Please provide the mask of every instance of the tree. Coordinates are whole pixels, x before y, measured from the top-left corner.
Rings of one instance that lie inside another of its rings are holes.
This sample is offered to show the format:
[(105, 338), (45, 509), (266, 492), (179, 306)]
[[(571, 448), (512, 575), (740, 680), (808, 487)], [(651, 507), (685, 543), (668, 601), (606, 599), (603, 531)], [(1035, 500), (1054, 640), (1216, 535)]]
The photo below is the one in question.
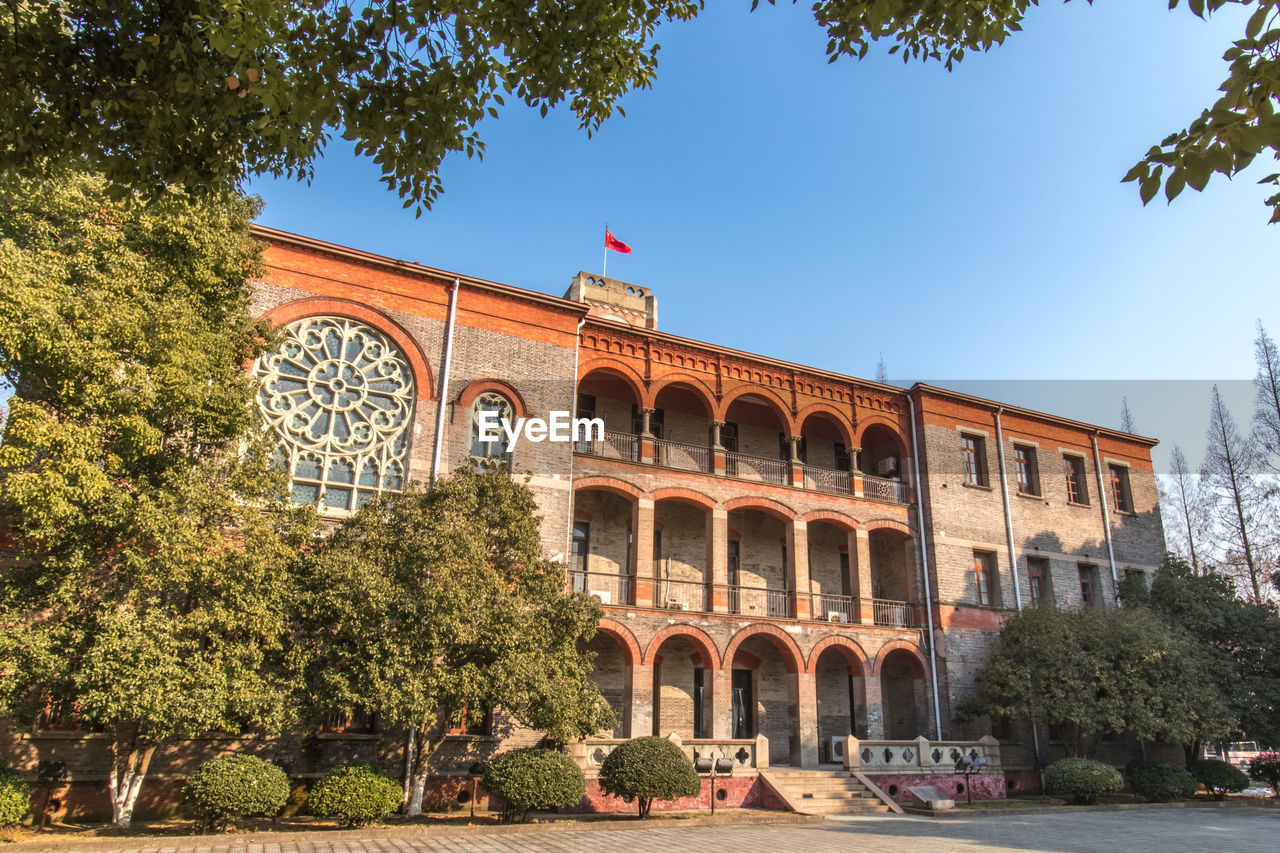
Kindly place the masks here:
[(1127, 433), (1134, 434), (1136, 431), (1126, 395), (1126, 397), (1122, 397), (1122, 401), (1120, 419), (1120, 429)]
[(1085, 758), (1095, 738), (1107, 733), (1128, 732), (1142, 739), (1181, 743), (1206, 740), (1227, 733), (1233, 723), (1215, 686), (1210, 681), (1191, 639), (1143, 608), (1060, 610), (1033, 607), (1016, 615), (1003, 627), (996, 651), (976, 677), (977, 698), (961, 708), (965, 716), (988, 714), (998, 718), (1023, 719), (1060, 728), (1070, 755)]
[(1260, 532), (1265, 520), (1266, 492), (1259, 480), (1262, 458), (1251, 438), (1241, 433), (1221, 397), (1218, 386), (1214, 384), (1211, 395), (1210, 423), (1206, 434), (1208, 442), (1201, 472), (1205, 495), (1217, 527), (1222, 533), (1226, 563), (1243, 564), (1244, 576), (1250, 585), (1253, 600), (1256, 604), (1263, 599), (1260, 578), (1263, 568), (1258, 550)]
[(1230, 580), (1210, 572), (1199, 575), (1183, 560), (1170, 555), (1153, 576), (1149, 594), (1141, 598), (1123, 597), (1124, 607), (1148, 607), (1192, 637), (1201, 653), (1206, 655), (1206, 669), (1227, 704), (1230, 716), (1239, 722), (1238, 732), (1267, 745), (1280, 744), (1280, 614), (1271, 603), (1256, 604), (1239, 599)]
[(165, 739), (256, 725), (272, 731), (286, 722), (292, 685), (282, 650), (289, 620), (291, 561), (310, 533), (307, 512), (288, 508), (284, 484), (259, 437), (250, 405), (255, 388), (242, 366), (262, 349), (265, 332), (248, 314), (248, 280), (258, 269), (259, 249), (248, 232), (256, 205), (240, 197), (167, 191), (149, 206), (108, 200), (103, 179), (73, 173), (51, 181), (0, 180), (0, 369), (15, 391), (0, 450), (0, 525), (12, 537), (14, 558), (0, 567), (0, 716), (31, 721), (43, 713), (74, 714), (84, 727), (107, 732), (113, 760), (108, 776), (114, 822), (127, 827), (154, 749)]
[(1199, 473), (1192, 470), (1180, 446), (1174, 445), (1171, 453), (1170, 474), (1168, 480), (1159, 482), (1158, 486), (1164, 517), (1173, 521), (1177, 528), (1173, 525), (1165, 527), (1166, 537), (1185, 537), (1185, 553), (1179, 548), (1170, 548), (1187, 556), (1195, 573), (1200, 574), (1200, 554), (1204, 547), (1197, 549), (1197, 544), (1206, 534), (1205, 505)]
[[(45, 164), (86, 161), (120, 183), (151, 188), (170, 183), (223, 186), (255, 173), (307, 177), (334, 132), (382, 166), (384, 182), (420, 211), (438, 197), (440, 161), (451, 152), (484, 153), (476, 127), (485, 117), (496, 117), (506, 94), (544, 112), (566, 101), (589, 134), (614, 113), (623, 93), (651, 85), (657, 71), (656, 33), (661, 23), (694, 19), (703, 0), (673, 0), (556, 2), (392, 0), (21, 0), (0, 9), (0, 76), (9, 83), (0, 94), (0, 169), (40, 170)], [(1223, 55), (1230, 66), (1222, 97), (1184, 130), (1167, 137), (1124, 177), (1138, 183), (1144, 204), (1163, 187), (1170, 201), (1187, 186), (1202, 190), (1215, 172), (1231, 177), (1264, 151), (1280, 152), (1280, 124), (1274, 116), (1280, 81), (1275, 0), (1192, 0), (1185, 6), (1200, 17), (1234, 3), (1254, 9), (1243, 34)], [(968, 53), (990, 50), (1019, 29), (1032, 0), (949, 0), (923, 5), (916, 0), (819, 0), (811, 5), (815, 21), (828, 32), (828, 58), (865, 58), (873, 41), (893, 41), (888, 53), (953, 66)], [(1279, 193), (1266, 200), (1280, 220)]]
[(1255, 350), (1258, 370), (1254, 380), (1256, 392), (1253, 438), (1263, 454), (1264, 463), (1276, 474), (1280, 474), (1280, 351), (1259, 320), (1255, 342)]
[(413, 484), (404, 492), (373, 499), (333, 533), (307, 571), (303, 612), (309, 614), (298, 646), (315, 715), (361, 707), (377, 714), (385, 725), (412, 731), (410, 815), (420, 813), (429, 759), (452, 728), (481, 721), (494, 708), (560, 742), (613, 728), (613, 715), (589, 678), (593, 659), (578, 646), (594, 634), (601, 612), (586, 596), (565, 594), (562, 568), (542, 558), (535, 499), (529, 490), (502, 472), (474, 473), (465, 467), (427, 488)]

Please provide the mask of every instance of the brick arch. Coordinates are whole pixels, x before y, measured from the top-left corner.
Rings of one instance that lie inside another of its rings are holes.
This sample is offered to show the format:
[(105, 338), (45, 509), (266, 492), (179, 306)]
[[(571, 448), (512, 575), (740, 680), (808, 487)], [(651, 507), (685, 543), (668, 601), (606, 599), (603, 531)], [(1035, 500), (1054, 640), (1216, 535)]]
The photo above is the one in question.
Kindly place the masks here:
[(854, 447), (854, 427), (847, 413), (842, 412), (836, 407), (826, 402), (817, 402), (809, 405), (799, 411), (795, 417), (795, 421), (802, 432), (805, 421), (812, 415), (819, 414), (828, 415), (835, 424), (847, 447)]
[(601, 371), (615, 374), (629, 386), (635, 396), (635, 403), (642, 405), (646, 397), (646, 382), (632, 367), (624, 362), (610, 358), (594, 358), (580, 366), (577, 379), (577, 384), (594, 372)]
[(704, 631), (692, 625), (684, 624), (668, 625), (656, 633), (647, 646), (642, 663), (653, 666), (663, 642), (673, 637), (682, 637), (688, 639), (697, 649), (703, 660), (710, 664), (709, 669), (719, 669), (722, 665), (714, 642)]
[(513, 407), (515, 416), (521, 418), (527, 416), (527, 406), (520, 392), (512, 385), (502, 380), (494, 378), (487, 378), (474, 381), (464, 388), (457, 400), (465, 412), (471, 406), (477, 397), (486, 392), (492, 392), (499, 393), (510, 401)]
[(832, 634), (823, 638), (816, 643), (810, 652), (805, 672), (815, 673), (820, 657), (824, 651), (830, 648), (836, 648), (851, 666), (858, 671), (856, 675), (865, 676), (870, 670), (869, 658), (857, 642), (847, 635), (839, 634)]
[(327, 297), (309, 297), (288, 302), (273, 307), (262, 314), (260, 318), (277, 327), (310, 317), (325, 316), (339, 316), (361, 321), (387, 335), (396, 345), (409, 363), (414, 377), (416, 398), (420, 400), (430, 400), (435, 398), (435, 383), (429, 362), (415, 338), (399, 323), (384, 313), (365, 305), (349, 300)]
[(913, 644), (900, 640), (893, 640), (882, 646), (878, 653), (871, 670), (871, 677), (880, 678), (883, 664), (886, 658), (895, 651), (903, 651), (908, 653), (915, 665), (913, 669), (913, 678), (925, 679), (926, 662), (919, 649)]
[(739, 646), (746, 640), (754, 636), (765, 636), (783, 655), (783, 662), (788, 673), (796, 673), (803, 665), (804, 657), (796, 641), (787, 633), (777, 626), (768, 624), (755, 624), (742, 629), (731, 639), (724, 656), (725, 666), (731, 668)]
[(758, 385), (745, 383), (726, 392), (720, 400), (715, 415), (715, 420), (724, 421), (728, 410), (734, 401), (743, 396), (754, 395), (764, 400), (774, 412), (779, 421), (783, 431), (790, 435), (799, 435), (796, 424), (790, 410), (790, 406), (772, 389)]
[(845, 514), (827, 510), (813, 510), (803, 515), (803, 519), (807, 525), (817, 522), (827, 522), (846, 530), (857, 530), (860, 523), (854, 518)]
[(792, 509), (778, 501), (763, 497), (747, 495), (729, 500), (724, 505), (727, 512), (739, 509), (757, 509), (768, 513), (788, 522), (795, 519), (796, 513)]
[(655, 503), (664, 500), (679, 501), (696, 507), (705, 511), (712, 511), (716, 506), (716, 500), (702, 493), (690, 489), (679, 487), (666, 487), (654, 491), (649, 495)]
[(624, 625), (614, 620), (605, 618), (601, 619), (597, 627), (597, 632), (609, 636), (619, 643), (622, 648), (627, 666), (634, 666), (642, 660), (642, 654), (638, 642), (632, 632)]
[(862, 527), (868, 531), (884, 529), (895, 531), (909, 537), (913, 535), (909, 525), (900, 521), (889, 519), (875, 519), (863, 523)]
[(861, 448), (865, 434), (872, 426), (879, 426), (888, 428), (892, 434), (898, 446), (900, 456), (905, 459), (911, 455), (907, 442), (901, 430), (901, 426), (898, 419), (879, 413), (867, 413), (858, 418), (855, 439), (855, 446)]
[(576, 478), (573, 482), (573, 492), (588, 490), (600, 490), (612, 493), (633, 500), (638, 500), (645, 495), (643, 490), (629, 482), (615, 477), (599, 475)]
[(662, 390), (673, 385), (685, 385), (695, 392), (702, 402), (707, 416), (709, 420), (714, 419), (716, 411), (716, 396), (713, 390), (702, 381), (692, 376), (676, 374), (650, 384), (647, 395), (643, 403), (644, 407), (656, 408), (656, 401), (659, 394)]

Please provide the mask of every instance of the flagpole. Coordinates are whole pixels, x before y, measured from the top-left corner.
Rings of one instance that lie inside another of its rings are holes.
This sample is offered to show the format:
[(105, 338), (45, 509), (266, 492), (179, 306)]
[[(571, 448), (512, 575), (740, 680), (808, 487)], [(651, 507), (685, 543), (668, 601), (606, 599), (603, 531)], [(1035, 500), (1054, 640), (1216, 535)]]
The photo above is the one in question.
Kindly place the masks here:
[(606, 235), (602, 268), (602, 278), (607, 277), (607, 267), (608, 245), (607, 237), (608, 233), (607, 222), (605, 224)]

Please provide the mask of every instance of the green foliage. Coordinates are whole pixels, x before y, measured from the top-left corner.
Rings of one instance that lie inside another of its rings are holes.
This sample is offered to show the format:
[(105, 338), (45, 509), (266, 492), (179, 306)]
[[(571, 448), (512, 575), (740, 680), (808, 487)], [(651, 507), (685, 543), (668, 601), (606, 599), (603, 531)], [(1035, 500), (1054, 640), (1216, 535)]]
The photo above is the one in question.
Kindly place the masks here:
[[(1273, 604), (1253, 604), (1238, 598), (1231, 582), (1218, 574), (1197, 575), (1185, 561), (1170, 555), (1155, 574), (1147, 602), (1125, 600), (1126, 605), (1146, 605), (1167, 621), (1187, 632), (1195, 641), (1195, 652), (1204, 659), (1202, 667), (1214, 682), (1227, 707), (1227, 717), (1239, 722), (1234, 728), (1263, 743), (1280, 743), (1280, 615)], [(1213, 735), (1199, 738), (1206, 743), (1214, 739)]]
[[(650, 86), (656, 75), (660, 24), (696, 18), (703, 0), (581, 0), (570, 5), (511, 1), (447, 3), (376, 0), (356, 4), (309, 0), (27, 0), (6, 5), (0, 15), (0, 78), (10, 82), (0, 92), (0, 169), (35, 173), (50, 163), (85, 162), (121, 183), (141, 188), (173, 183), (226, 186), (252, 173), (306, 177), (335, 132), (381, 166), (385, 183), (420, 212), (438, 197), (440, 161), (451, 151), (483, 156), (478, 123), (498, 116), (508, 96), (542, 112), (566, 102), (589, 135), (617, 110), (621, 95)], [(1219, 99), (1183, 130), (1166, 138), (1124, 177), (1137, 182), (1144, 204), (1163, 187), (1170, 201), (1187, 186), (1201, 191), (1215, 172), (1231, 177), (1262, 152), (1280, 152), (1280, 124), (1274, 115), (1280, 86), (1278, 0), (1190, 0), (1185, 6), (1200, 17), (1233, 4), (1253, 10), (1244, 31), (1223, 55), (1230, 68)], [(952, 0), (923, 4), (915, 0), (816, 0), (810, 9), (826, 34), (828, 59), (866, 57), (873, 42), (892, 41), (887, 53), (952, 67), (969, 53), (987, 51), (1018, 31), (1033, 0)], [(1279, 193), (1266, 200), (1280, 220)]]
[(4, 762), (0, 762), (0, 827), (17, 826), (30, 809), (30, 793), (29, 788), (19, 775)]
[(309, 615), (297, 646), (317, 716), (331, 710), (362, 705), (387, 724), (416, 731), (414, 765), (419, 800), (427, 760), (451, 727), (480, 720), (492, 708), (561, 742), (613, 727), (613, 715), (590, 679), (592, 656), (579, 653), (579, 644), (592, 636), (602, 612), (586, 596), (565, 594), (563, 568), (543, 558), (536, 502), (529, 489), (502, 472), (475, 473), (463, 467), (428, 489), (416, 485), (371, 501), (334, 532), (307, 567), (303, 612)]
[(679, 747), (664, 738), (651, 736), (632, 739), (618, 746), (607, 756), (600, 769), (599, 780), (602, 790), (609, 795), (636, 799), (640, 818), (648, 817), (653, 799), (668, 800), (695, 796), (701, 791), (701, 782), (692, 764)]
[(336, 818), (345, 826), (363, 826), (382, 819), (393, 813), (401, 804), (402, 786), (383, 771), (368, 764), (352, 764), (330, 771), (310, 791), (307, 801), (308, 810), (315, 816)]
[(197, 814), (197, 826), (203, 830), (221, 831), (231, 821), (244, 816), (272, 816), (281, 810), (289, 798), (290, 788), (287, 776), (282, 769), (255, 756), (245, 755), (234, 755), (215, 758), (203, 763), (188, 780), (183, 793), (184, 800)]
[(0, 179), (0, 372), (15, 390), (0, 449), (0, 526), (10, 532), (20, 564), (0, 575), (0, 715), (29, 721), (47, 705), (73, 709), (85, 726), (109, 731), (118, 772), (112, 798), (116, 820), (125, 824), (150, 752), (159, 739), (257, 725), (273, 731), (287, 722), (292, 681), (283, 663), (291, 597), (291, 562), (310, 537), (309, 514), (288, 507), (285, 486), (255, 425), (251, 404), (256, 388), (242, 367), (260, 351), (267, 331), (250, 316), (248, 279), (258, 271), (260, 250), (248, 231), (257, 206), (238, 196), (168, 191), (150, 204), (111, 201), (102, 178), (69, 173), (48, 180)]
[(1249, 788), (1249, 778), (1243, 771), (1227, 762), (1214, 759), (1202, 759), (1193, 763), (1191, 770), (1196, 780), (1218, 799), (1223, 799), (1226, 793), (1235, 793)]
[(1251, 759), (1248, 770), (1249, 777), (1255, 781), (1261, 782), (1271, 787), (1276, 797), (1280, 797), (1280, 753), (1274, 752), (1266, 752), (1258, 755)]
[(1194, 797), (1198, 790), (1199, 785), (1195, 777), (1185, 769), (1166, 763), (1138, 763), (1129, 770), (1129, 778), (1134, 791), (1152, 802), (1165, 802)]
[(577, 804), (585, 792), (585, 776), (574, 761), (565, 754), (553, 750), (538, 748), (526, 748), (498, 755), (487, 767), (483, 779), (484, 787), (504, 799), (503, 821), (524, 820), (530, 809), (542, 810)]
[(1146, 739), (1185, 743), (1221, 736), (1233, 723), (1192, 639), (1147, 610), (1136, 608), (1066, 611), (1034, 607), (1018, 614), (1003, 627), (998, 648), (977, 676), (978, 699), (961, 708), (966, 715), (988, 714), (1000, 718), (1025, 718), (1061, 728), (1074, 755), (1085, 755), (1090, 739), (1109, 732), (1127, 732)]
[(1066, 798), (1074, 804), (1085, 805), (1096, 803), (1102, 794), (1119, 792), (1123, 787), (1123, 780), (1118, 770), (1106, 763), (1080, 758), (1067, 758), (1052, 763), (1044, 770), (1044, 778), (1047, 791), (1051, 794)]

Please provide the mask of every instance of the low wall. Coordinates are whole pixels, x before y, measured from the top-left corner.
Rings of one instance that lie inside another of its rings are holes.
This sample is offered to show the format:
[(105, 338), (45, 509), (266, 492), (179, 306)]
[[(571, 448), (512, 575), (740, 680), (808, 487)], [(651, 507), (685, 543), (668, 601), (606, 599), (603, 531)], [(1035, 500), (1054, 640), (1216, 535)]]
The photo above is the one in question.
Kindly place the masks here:
[(869, 773), (865, 776), (898, 804), (908, 805), (913, 801), (908, 788), (916, 786), (931, 786), (936, 788), (945, 796), (952, 798), (958, 803), (965, 802), (969, 795), (966, 784), (970, 789), (974, 801), (1004, 799), (1007, 795), (1006, 777), (1001, 773), (972, 774), (967, 781), (964, 775), (959, 773)]
[[(785, 807), (760, 779), (757, 775), (746, 776), (716, 777), (716, 809), (751, 808), (785, 810)], [(601, 790), (597, 779), (589, 777), (584, 798), (577, 806), (561, 809), (562, 813), (576, 814), (591, 813), (635, 813), (638, 809), (634, 802), (628, 803), (619, 798), (606, 795)], [(711, 806), (711, 780), (707, 777), (701, 777), (702, 786), (698, 796), (670, 801), (653, 801), (652, 811), (665, 811), (698, 809), (709, 810)]]

